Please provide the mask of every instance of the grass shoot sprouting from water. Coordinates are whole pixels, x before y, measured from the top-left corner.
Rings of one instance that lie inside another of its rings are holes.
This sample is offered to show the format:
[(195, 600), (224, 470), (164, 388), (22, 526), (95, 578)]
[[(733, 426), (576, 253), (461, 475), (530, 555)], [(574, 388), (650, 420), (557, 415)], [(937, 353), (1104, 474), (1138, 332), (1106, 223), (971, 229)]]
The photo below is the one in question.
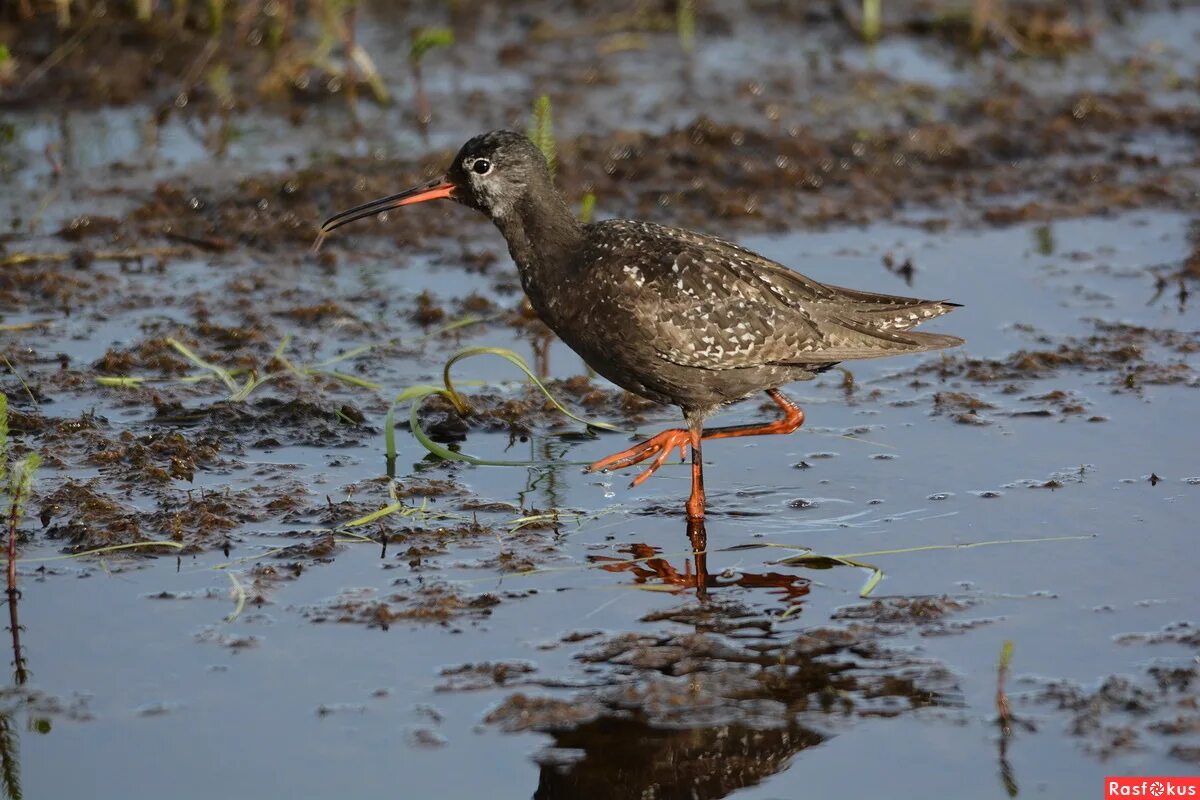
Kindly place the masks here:
[(695, 15), (694, 0), (678, 0), (676, 11), (676, 30), (681, 49), (689, 58), (694, 51), (695, 35)]
[(997, 722), (1000, 729), (998, 748), (999, 769), (1002, 782), (1009, 797), (1014, 798), (1019, 795), (1019, 787), (1016, 781), (1015, 774), (1008, 759), (1008, 744), (1013, 732), (1013, 718), (1007, 693), (1007, 681), (1015, 644), (1010, 640), (1004, 640), (997, 666), (996, 706), (998, 715)]
[(530, 140), (534, 142), (545, 157), (551, 176), (555, 175), (557, 164), (557, 146), (553, 130), (552, 109), (551, 102), (548, 96), (542, 93), (535, 102), (527, 134)]
[(422, 66), (422, 61), (429, 52), (435, 49), (451, 46), (454, 42), (453, 32), (448, 28), (420, 28), (412, 33), (409, 57), (410, 68), (414, 82), (414, 101), (417, 124), (423, 138), (428, 138), (428, 127), (432, 119), (432, 111), (424, 85)]
[(882, 14), (882, 0), (862, 0), (862, 12), (861, 33), (864, 41), (870, 44), (874, 44), (879, 40), (882, 24), (881, 20)]
[(211, 34), (215, 37), (220, 35), (224, 28), (226, 5), (225, 0), (209, 0), (208, 4), (209, 8), (209, 21)]
[(1007, 679), (1013, 655), (1014, 646), (1012, 640), (1005, 640), (1002, 647), (997, 666), (997, 680), (996, 703), (998, 715), (998, 722), (1004, 732), (1009, 731), (1012, 714), (1006, 690)]
[(593, 218), (596, 202), (596, 197), (595, 192), (590, 191), (585, 193), (582, 199), (579, 215), (579, 219), (582, 223), (587, 224), (591, 222)]
[(346, 78), (347, 100), (353, 105), (356, 99), (356, 86), (360, 78), (367, 85), (377, 103), (384, 106), (390, 102), (390, 94), (371, 57), (357, 41), (356, 28), (357, 3), (342, 0), (325, 0), (315, 6), (320, 25), (321, 33), (312, 61), (320, 65), (326, 65), (330, 72), (335, 73), (339, 70), (330, 63), (330, 56), (336, 46), (340, 45), (345, 55), (345, 67), (341, 69)]
[[(527, 136), (539, 149), (545, 158), (552, 178), (556, 173), (558, 149), (554, 131), (551, 101), (548, 95), (542, 94), (535, 101), (527, 130)], [(582, 196), (579, 215), (580, 221), (586, 224), (592, 221), (597, 197), (593, 191), (588, 191)]]

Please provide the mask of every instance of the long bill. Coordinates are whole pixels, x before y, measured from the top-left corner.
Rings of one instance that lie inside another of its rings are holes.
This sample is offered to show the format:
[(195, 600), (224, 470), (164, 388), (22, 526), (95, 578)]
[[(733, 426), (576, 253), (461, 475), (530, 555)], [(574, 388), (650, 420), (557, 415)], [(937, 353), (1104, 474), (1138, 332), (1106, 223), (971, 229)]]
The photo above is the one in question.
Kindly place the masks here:
[(314, 251), (318, 250), (326, 237), (334, 230), (349, 223), (403, 206), (427, 201), (452, 197), (454, 185), (444, 178), (438, 178), (400, 193), (384, 197), (344, 210), (326, 220), (322, 225), (313, 247)]

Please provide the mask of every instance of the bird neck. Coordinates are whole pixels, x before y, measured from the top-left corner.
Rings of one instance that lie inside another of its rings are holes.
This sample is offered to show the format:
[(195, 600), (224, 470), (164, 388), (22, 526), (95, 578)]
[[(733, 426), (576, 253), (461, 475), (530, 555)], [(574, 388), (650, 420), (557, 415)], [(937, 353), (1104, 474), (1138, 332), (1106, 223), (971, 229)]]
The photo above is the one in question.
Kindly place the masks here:
[(534, 308), (543, 318), (547, 317), (556, 287), (571, 279), (579, 267), (578, 255), (583, 243), (583, 227), (547, 177), (544, 186), (534, 185), (502, 215), (494, 218), (495, 223), (507, 241), (510, 253), (519, 270), (523, 287)]

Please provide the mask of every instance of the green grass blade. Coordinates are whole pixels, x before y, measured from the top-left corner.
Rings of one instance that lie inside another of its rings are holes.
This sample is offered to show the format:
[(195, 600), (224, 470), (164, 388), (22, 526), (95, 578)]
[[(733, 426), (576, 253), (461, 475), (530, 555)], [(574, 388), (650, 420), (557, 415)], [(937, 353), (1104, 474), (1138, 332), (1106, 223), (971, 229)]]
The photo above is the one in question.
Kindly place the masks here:
[(95, 378), (96, 383), (103, 386), (127, 388), (135, 388), (143, 385), (147, 380), (141, 377), (101, 376)]
[(441, 27), (432, 27), (419, 30), (413, 33), (409, 56), (411, 63), (418, 64), (429, 51), (441, 47), (448, 47), (454, 43), (454, 35), (452, 29)]
[[(177, 383), (190, 384), (201, 383), (218, 379), (216, 375), (208, 373), (181, 376), (173, 379), (157, 379), (138, 376), (99, 376), (94, 379), (98, 385), (122, 388), (135, 388), (150, 384)], [(231, 377), (234, 372), (230, 372)]]
[(582, 198), (579, 216), (580, 222), (587, 224), (591, 222), (593, 217), (596, 203), (596, 194), (593, 192), (587, 192)]
[(229, 402), (244, 402), (254, 390), (276, 377), (276, 374), (272, 373), (259, 377), (253, 374), (248, 378), (244, 386), (234, 393), (228, 399)]
[[(18, 563), (39, 563), (88, 557), (94, 555), (101, 555), (116, 551), (145, 547), (170, 547), (176, 549), (183, 549), (184, 545), (178, 542), (167, 540), (150, 540), (146, 541), (107, 546), (77, 553), (45, 557), (16, 559)], [(4, 563), (8, 560), (0, 553), (0, 563)]]
[(536, 99), (528, 133), (528, 136), (539, 148), (546, 160), (551, 176), (555, 175), (557, 150), (553, 129), (551, 102), (547, 95), (543, 94)]
[(230, 580), (233, 589), (235, 600), (235, 607), (232, 613), (225, 618), (225, 623), (232, 623), (239, 617), (245, 606), (247, 596), (244, 587), (238, 579), (233, 571), (227, 571), (226, 573)]
[(1014, 644), (1012, 640), (1005, 640), (1002, 645), (1001, 653), (998, 662), (998, 670), (1003, 673), (1008, 671), (1010, 666), (1014, 650)]
[(24, 517), (27, 504), (32, 488), (33, 479), (40, 463), (40, 455), (35, 452), (31, 452), (11, 466), (7, 490), (10, 500), (11, 506), (9, 511), (10, 519), (19, 520)]
[(341, 525), (340, 528), (349, 528), (361, 526), (398, 512), (402, 512), (406, 508), (405, 504), (397, 502), (384, 507), (376, 511)]
[(460, 351), (450, 358), (444, 368), (443, 375), (447, 390), (456, 406), (462, 408), (460, 397), (453, 387), (450, 372), (454, 364), (464, 359), (481, 355), (493, 355), (501, 357), (518, 367), (547, 398), (560, 413), (575, 421), (590, 427), (616, 432), (631, 432), (607, 423), (587, 420), (574, 414), (558, 401), (532, 371), (526, 362), (516, 353), (506, 348), (488, 347), (472, 347)]
[(665, 593), (677, 593), (691, 590), (693, 587), (683, 584), (671, 584), (620, 584), (614, 587), (619, 590), (635, 590)]
[(422, 400), (434, 393), (441, 394), (451, 401), (460, 414), (468, 414), (470, 409), (466, 401), (456, 389), (450, 373), (454, 365), (464, 359), (482, 355), (493, 355), (501, 357), (518, 367), (552, 404), (561, 413), (573, 420), (589, 427), (618, 432), (629, 432), (608, 423), (587, 420), (573, 413), (557, 400), (519, 355), (509, 349), (492, 347), (472, 347), (459, 351), (447, 361), (443, 373), (445, 388), (428, 385), (419, 385), (408, 388), (394, 399), (385, 418), (385, 451), (389, 469), (394, 466), (397, 456), (395, 437), (395, 408), (406, 402), (410, 402), (410, 429), (415, 439), (429, 452), (440, 458), (483, 466), (542, 466), (548, 462), (486, 459), (465, 453), (453, 451), (431, 439), (421, 426), (419, 413)]
[(352, 359), (371, 351), (380, 345), (373, 344), (369, 344), (353, 348), (341, 354), (317, 363), (311, 366), (312, 369), (322, 369), (347, 360)]
[[(356, 44), (350, 48), (349, 55), (373, 94), (377, 103), (384, 105), (389, 104), (391, 99), (386, 85), (370, 55), (360, 45)], [(452, 43), (453, 39), (452, 34), (448, 43)]]
[(284, 370), (296, 378), (302, 380), (307, 380), (308, 376), (305, 371), (296, 366), (293, 362), (281, 353), (277, 351), (273, 356), (273, 360), (283, 365)]
[(419, 337), (416, 341), (421, 343), (461, 328), (497, 320), (501, 315), (496, 314), (488, 316), (468, 316), (439, 327)]
[(425, 432), (420, 424), (419, 415), (420, 403), (414, 402), (410, 409), (410, 425), (411, 431), (420, 444), (431, 453), (445, 460), (461, 461), (481, 466), (511, 466), (518, 467), (535, 465), (540, 462), (495, 460), (481, 458), (465, 453), (453, 451), (432, 440)]
[(278, 345), (273, 353), (273, 358), (282, 359), (285, 352), (292, 338), (291, 334), (285, 334), (279, 345)]
[(242, 388), (234, 379), (230, 373), (225, 369), (202, 359), (185, 345), (174, 338), (167, 337), (166, 342), (188, 360), (200, 368), (210, 371), (220, 379), (233, 394), (237, 394)]
[(865, 598), (872, 593), (884, 576), (883, 571), (875, 565), (844, 556), (831, 556), (816, 554), (803, 554), (789, 558), (777, 563), (806, 567), (814, 569), (828, 569), (840, 566), (852, 567), (870, 570), (871, 574), (860, 590), (859, 596)]
[(429, 395), (441, 391), (441, 387), (425, 384), (410, 387), (399, 394), (393, 401), (385, 417), (385, 448), (388, 465), (394, 464), (397, 456), (395, 441), (394, 417), (396, 408), (405, 402), (411, 402), (415, 404)]
[(683, 52), (690, 55), (694, 51), (695, 29), (695, 12), (693, 0), (678, 0), (676, 12), (676, 29), (680, 45)]
[(865, 598), (869, 597), (880, 582), (884, 576), (883, 571), (877, 567), (866, 565), (861, 565), (871, 567), (872, 573), (860, 590), (860, 597)]
[(862, 0), (862, 35), (867, 44), (873, 44), (878, 40), (881, 30), (882, 0)]
[(359, 377), (336, 371), (313, 368), (309, 368), (304, 371), (308, 376), (317, 375), (321, 375), (333, 378), (347, 384), (369, 389), (374, 391), (382, 388), (380, 384)]
[[(1082, 540), (1095, 538), (1094, 534), (999, 540), (992, 540), (955, 544), (930, 545), (874, 551), (841, 555), (835, 558), (849, 559), (940, 550), (947, 550), (970, 549), (979, 547), (1000, 545)], [(789, 563), (790, 559), (785, 559), (776, 563)]]
[(1095, 535), (1076, 535), (1023, 539), (994, 540), (957, 544), (919, 546), (839, 555), (824, 555), (807, 552), (773, 562), (779, 565), (789, 565), (820, 569), (826, 569), (836, 566), (849, 566), (872, 570), (872, 573), (860, 591), (860, 596), (866, 598), (872, 593), (884, 576), (883, 571), (878, 567), (859, 559), (879, 556), (939, 550), (953, 550), (995, 545), (1090, 539)]

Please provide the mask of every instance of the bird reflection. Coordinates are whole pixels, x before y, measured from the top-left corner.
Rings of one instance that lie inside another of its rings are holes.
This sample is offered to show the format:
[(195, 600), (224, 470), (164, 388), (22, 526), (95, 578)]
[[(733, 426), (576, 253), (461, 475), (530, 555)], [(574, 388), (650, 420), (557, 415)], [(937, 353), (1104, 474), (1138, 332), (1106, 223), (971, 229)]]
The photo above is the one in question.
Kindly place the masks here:
[[(644, 704), (624, 695), (618, 710), (572, 728), (547, 731), (554, 737), (553, 746), (543, 754), (535, 800), (635, 799), (683, 800), (723, 798), (785, 770), (798, 752), (821, 743), (826, 737), (800, 724), (792, 713), (781, 716), (778, 725), (752, 725), (740, 720), (711, 715), (715, 708), (727, 703), (736, 706), (756, 698), (794, 709), (807, 708), (809, 698), (837, 679), (828, 665), (817, 665), (806, 656), (782, 651), (769, 654), (748, 652), (745, 656), (751, 663), (718, 660), (694, 675), (698, 682), (678, 696), (708, 708), (709, 716), (688, 717), (688, 725), (657, 719)], [(693, 591), (704, 606), (713, 591), (733, 586), (776, 590), (791, 605), (809, 592), (809, 580), (784, 573), (709, 573), (706, 529), (702, 521), (691, 521), (687, 530), (691, 553), (674, 564), (653, 546), (639, 542), (621, 550), (628, 558), (595, 556), (590, 559), (605, 571), (630, 574), (637, 585), (675, 587), (679, 592)], [(731, 676), (748, 667), (757, 687), (752, 698), (741, 693), (747, 688)], [(724, 695), (720, 682), (728, 677), (738, 688), (736, 700)], [(703, 675), (720, 676), (715, 684), (704, 680)]]
[(694, 589), (699, 600), (707, 600), (710, 590), (733, 587), (770, 589), (790, 606), (796, 605), (810, 590), (810, 581), (798, 575), (778, 572), (736, 572), (712, 574), (708, 568), (707, 531), (703, 520), (688, 520), (687, 534), (691, 549), (691, 558), (683, 558), (682, 569), (678, 568), (665, 558), (657, 555), (662, 549), (643, 543), (635, 543), (621, 550), (630, 556), (626, 558), (590, 556), (589, 560), (607, 572), (631, 572), (637, 585), (677, 586), (680, 591)]
[(586, 655), (589, 664), (615, 666), (612, 685), (591, 691), (586, 700), (602, 710), (584, 722), (534, 726), (554, 739), (537, 759), (540, 768), (535, 800), (595, 799), (717, 800), (758, 784), (787, 769), (797, 753), (821, 743), (826, 736), (809, 727), (809, 719), (871, 715), (954, 702), (955, 687), (938, 683), (941, 671), (871, 647), (874, 635), (866, 625), (857, 630), (810, 627), (794, 638), (777, 631), (765, 638), (745, 634), (732, 638), (713, 633), (714, 622), (730, 612), (714, 596), (727, 587), (766, 588), (794, 609), (809, 592), (810, 582), (799, 576), (781, 573), (709, 573), (706, 529), (701, 521), (688, 524), (689, 552), (681, 557), (665, 557), (659, 549), (640, 542), (623, 549), (624, 558), (594, 556), (591, 560), (602, 570), (630, 574), (636, 585), (695, 593), (699, 601), (653, 619), (676, 622), (672, 630), (649, 632), (632, 640), (619, 635)]
[(553, 734), (557, 751), (584, 752), (583, 757), (568, 764), (543, 763), (534, 800), (568, 800), (654, 798), (658, 800), (716, 799), (760, 782), (785, 769), (796, 752), (823, 742), (824, 737), (794, 723), (779, 729), (758, 729), (739, 723), (697, 728), (655, 728), (636, 718), (605, 717), (573, 729)]

